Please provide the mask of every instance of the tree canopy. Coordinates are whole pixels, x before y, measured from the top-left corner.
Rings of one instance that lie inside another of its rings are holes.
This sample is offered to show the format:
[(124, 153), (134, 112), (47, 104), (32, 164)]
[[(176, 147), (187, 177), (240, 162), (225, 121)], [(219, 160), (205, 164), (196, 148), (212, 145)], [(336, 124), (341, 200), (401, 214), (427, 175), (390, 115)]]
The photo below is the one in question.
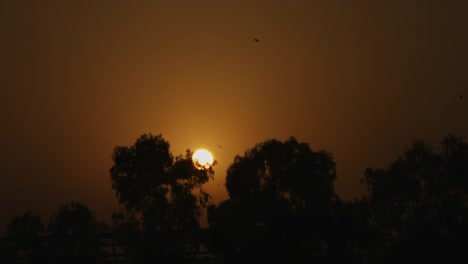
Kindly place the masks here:
[(246, 151), (243, 156), (236, 156), (227, 171), (226, 186), (229, 196), (229, 200), (223, 202), (217, 207), (210, 207), (210, 224), (216, 231), (219, 239), (218, 243), (227, 255), (240, 255), (234, 252), (239, 248), (246, 258), (258, 257), (264, 260), (267, 256), (276, 259), (293, 255), (311, 260), (305, 254), (307, 245), (314, 244), (311, 249), (319, 252), (320, 244), (326, 239), (324, 230), (328, 230), (329, 209), (337, 198), (334, 189), (334, 181), (336, 177), (336, 168), (331, 154), (323, 150), (313, 151), (307, 143), (299, 143), (294, 136), (283, 142), (276, 139), (267, 140), (258, 144)]
[(113, 256), (117, 257), (115, 245), (125, 248), (125, 259), (130, 263), (151, 263), (155, 261), (174, 263), (188, 260), (192, 263), (197, 263), (193, 257), (201, 239), (218, 256), (228, 263), (237, 263), (249, 261), (311, 263), (394, 263), (401, 260), (424, 262), (429, 261), (447, 262), (463, 257), (465, 244), (460, 243), (468, 233), (468, 145), (462, 138), (447, 134), (436, 147), (417, 139), (385, 168), (366, 168), (361, 181), (367, 188), (366, 195), (352, 201), (341, 201), (335, 192), (336, 167), (332, 154), (324, 150), (313, 151), (310, 146), (291, 137), (284, 141), (269, 139), (259, 143), (234, 158), (227, 171), (225, 184), (230, 198), (207, 208), (209, 232), (201, 232), (199, 218), (211, 198), (202, 186), (214, 175), (213, 167), (197, 168), (192, 159), (192, 153), (189, 149), (184, 153), (174, 157), (169, 150), (170, 144), (160, 135), (143, 134), (130, 146), (116, 146), (112, 155), (114, 163), (110, 171), (112, 185), (122, 209), (112, 214), (113, 224), (109, 230), (103, 222), (97, 221), (92, 210), (77, 201), (60, 207), (59, 212), (51, 218), (47, 230), (43, 227), (40, 218), (29, 211), (13, 219), (7, 229), (7, 242), (0, 246), (0, 252), (4, 260), (12, 262), (47, 263), (95, 263), (103, 260), (101, 238), (113, 238)]
[[(39, 216), (36, 215), (28, 210), (23, 214), (14, 218), (7, 227), (7, 239), (12, 245), (10, 258), (14, 259), (13, 255), (17, 255), (18, 251), (26, 252), (26, 260), (30, 262), (37, 262), (42, 260), (44, 250), (43, 239), (46, 234), (46, 231)], [(8, 258), (4, 258), (5, 262)]]
[[(451, 255), (459, 247), (457, 240), (468, 234), (468, 209), (467, 205), (468, 177), (468, 145), (460, 138), (448, 134), (440, 143), (439, 148), (435, 148), (420, 140), (414, 140), (413, 145), (409, 148), (385, 169), (376, 169), (368, 168), (365, 172), (362, 182), (368, 187), (368, 194), (369, 208), (375, 224), (383, 233), (390, 246), (388, 255), (395, 256), (402, 254), (415, 257), (426, 256), (433, 261), (436, 253), (440, 253), (437, 257), (444, 258)], [(432, 254), (422, 254), (428, 251)], [(449, 249), (453, 252), (448, 254)]]
[(58, 213), (52, 218), (48, 226), (50, 259), (51, 263), (80, 263), (84, 262), (89, 263), (96, 263), (101, 253), (100, 240), (98, 234), (106, 230), (106, 224), (97, 220), (93, 212), (85, 205), (76, 201), (74, 201), (66, 205), (61, 206)]
[(227, 169), (226, 186), (231, 200), (238, 202), (248, 201), (261, 195), (274, 199), (286, 199), (292, 208), (301, 208), (320, 204), (331, 200), (334, 196), (334, 182), (336, 178), (335, 164), (331, 154), (325, 151), (312, 151), (307, 143), (299, 143), (293, 136), (284, 142), (274, 139), (270, 139), (258, 144), (245, 152), (244, 156), (236, 156), (232, 165)]
[(170, 151), (170, 144), (160, 135), (142, 134), (132, 146), (115, 146), (112, 156), (114, 164), (110, 170), (112, 185), (120, 204), (124, 206), (125, 213), (137, 217), (140, 221), (146, 237), (145, 241), (153, 241), (149, 244), (158, 245), (156, 251), (172, 250), (185, 244), (188, 240), (187, 235), (193, 235), (197, 233), (199, 226), (199, 218), (210, 197), (204, 190), (203, 186), (214, 174), (213, 167), (199, 169), (195, 167), (192, 160), (192, 152), (188, 149), (184, 155), (173, 156)]

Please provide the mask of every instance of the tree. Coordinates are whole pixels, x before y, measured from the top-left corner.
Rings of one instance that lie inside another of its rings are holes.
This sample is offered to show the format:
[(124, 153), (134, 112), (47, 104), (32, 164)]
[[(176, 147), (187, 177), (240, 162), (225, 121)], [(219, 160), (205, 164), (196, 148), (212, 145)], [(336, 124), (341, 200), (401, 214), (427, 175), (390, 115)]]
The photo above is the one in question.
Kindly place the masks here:
[(93, 263), (97, 262), (100, 255), (100, 241), (98, 234), (106, 230), (106, 227), (104, 223), (96, 220), (94, 213), (86, 206), (78, 202), (74, 201), (67, 205), (61, 206), (58, 213), (53, 217), (48, 226), (49, 236), (49, 241), (51, 252), (51, 259), (53, 263), (69, 263), (73, 262), (78, 263)]
[(295, 256), (299, 259), (306, 256), (316, 255), (318, 257), (324, 254), (322, 248), (324, 243), (327, 243), (326, 231), (329, 227), (330, 209), (337, 199), (334, 189), (334, 181), (336, 177), (335, 164), (331, 154), (325, 151), (312, 151), (307, 143), (299, 143), (293, 136), (284, 142), (274, 139), (267, 140), (246, 151), (243, 156), (236, 156), (233, 163), (227, 170), (226, 185), (229, 196), (229, 200), (222, 203), (216, 208), (211, 208), (210, 226), (215, 229), (219, 237), (230, 241), (219, 241), (219, 245), (227, 245), (232, 248), (224, 248), (224, 252), (231, 252), (237, 248), (241, 250), (237, 255), (246, 254), (246, 257), (259, 256), (263, 258), (270, 256), (277, 260), (281, 258), (290, 259)]
[(113, 223), (111, 228), (113, 236), (113, 255), (116, 256), (116, 252), (115, 243), (121, 245), (125, 252), (126, 258), (130, 261), (138, 262), (139, 258), (144, 254), (141, 251), (143, 247), (143, 242), (142, 238), (141, 233), (140, 223), (135, 214), (131, 213), (122, 210), (118, 212), (114, 211), (112, 214), (112, 221)]
[(136, 216), (141, 223), (144, 235), (144, 245), (149, 248), (145, 251), (163, 256), (169, 253), (173, 255), (182, 250), (188, 243), (196, 247), (196, 235), (199, 228), (199, 218), (209, 199), (209, 195), (203, 190), (203, 186), (214, 174), (212, 167), (200, 169), (195, 168), (192, 159), (192, 152), (188, 149), (185, 154), (174, 157), (170, 152), (170, 144), (160, 135), (142, 134), (131, 147), (121, 146), (115, 147), (112, 156), (114, 164), (110, 170), (112, 185), (119, 202), (124, 208), (127, 214)]
[(397, 258), (403, 255), (420, 260), (424, 255), (429, 260), (446, 260), (447, 257), (454, 256), (462, 252), (460, 245), (457, 241), (468, 234), (467, 210), (468, 178), (468, 145), (460, 138), (448, 134), (440, 143), (440, 148), (436, 149), (420, 140), (415, 140), (412, 146), (401, 155), (386, 169), (367, 169), (361, 182), (368, 186), (368, 199), (374, 223), (382, 232), (385, 237), (388, 248), (388, 255)]
[(292, 136), (287, 141), (283, 142), (275, 139), (267, 140), (246, 151), (244, 156), (236, 156), (233, 163), (228, 169), (226, 179), (226, 185), (230, 198), (237, 202), (241, 202), (250, 200), (257, 195), (269, 195), (276, 199), (284, 198), (288, 200), (290, 206), (294, 208), (301, 208), (324, 204), (334, 199), (334, 182), (336, 178), (335, 164), (331, 155), (323, 150), (316, 152), (312, 151), (307, 143), (300, 143)]
[(30, 211), (28, 211), (22, 215), (15, 217), (10, 223), (7, 228), (7, 240), (14, 246), (13, 250), (15, 257), (21, 250), (25, 255), (26, 261), (30, 263), (39, 263), (44, 260), (45, 256), (44, 245), (45, 228), (42, 224), (40, 217), (34, 214)]

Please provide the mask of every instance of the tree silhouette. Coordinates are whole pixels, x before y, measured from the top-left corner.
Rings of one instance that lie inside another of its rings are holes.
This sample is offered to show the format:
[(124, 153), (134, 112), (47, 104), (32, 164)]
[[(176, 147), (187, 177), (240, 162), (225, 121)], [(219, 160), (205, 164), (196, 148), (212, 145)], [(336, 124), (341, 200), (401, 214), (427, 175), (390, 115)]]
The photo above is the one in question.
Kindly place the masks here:
[(461, 244), (457, 242), (468, 234), (467, 210), (468, 172), (468, 144), (463, 142), (463, 140), (452, 135), (448, 135), (441, 141), (440, 148), (436, 150), (419, 139), (414, 141), (412, 147), (408, 149), (400, 156), (386, 169), (376, 169), (368, 168), (362, 181), (368, 186), (368, 198), (372, 216), (376, 224), (384, 236), (387, 244), (387, 260), (391, 262), (403, 256), (417, 260), (433, 260), (447, 261), (450, 257), (460, 256), (463, 251)]
[(121, 146), (115, 147), (112, 157), (114, 164), (110, 170), (112, 185), (120, 204), (124, 206), (127, 215), (133, 215), (141, 224), (144, 236), (143, 243), (144, 247), (143, 254), (149, 257), (156, 256), (160, 258), (177, 256), (186, 251), (187, 244), (194, 248), (198, 246), (196, 238), (199, 227), (199, 218), (209, 199), (209, 195), (203, 190), (203, 186), (214, 174), (212, 167), (205, 169), (196, 169), (192, 161), (192, 152), (188, 149), (184, 155), (173, 157), (169, 150), (170, 144), (160, 135), (144, 134), (138, 138), (131, 147)]
[(51, 220), (48, 227), (49, 235), (49, 242), (51, 261), (53, 263), (96, 263), (101, 254), (100, 249), (100, 241), (98, 234), (106, 230), (105, 224), (96, 220), (93, 212), (86, 206), (78, 202), (74, 201), (69, 204), (61, 207), (58, 213)]
[(327, 262), (338, 263), (376, 263), (381, 261), (377, 257), (382, 246), (383, 240), (382, 235), (378, 228), (373, 224), (372, 217), (367, 199), (361, 198), (345, 202), (341, 201), (337, 201), (334, 205), (330, 207), (331, 211), (329, 220), (331, 228), (327, 230), (328, 243)]
[(323, 151), (312, 151), (308, 144), (299, 142), (292, 137), (283, 142), (275, 139), (267, 140), (246, 151), (244, 156), (236, 156), (232, 165), (227, 169), (226, 185), (230, 200), (222, 202), (218, 207), (210, 207), (210, 225), (215, 231), (218, 245), (224, 245), (223, 254), (229, 255), (230, 260), (240, 256), (239, 262), (248, 258), (258, 257), (260, 261), (269, 258), (277, 260), (290, 260), (294, 258), (298, 261), (308, 261), (322, 258), (326, 253), (324, 249), (330, 243), (327, 231), (331, 228), (329, 220), (333, 211), (329, 210), (338, 199), (334, 191), (334, 181), (336, 177), (335, 163), (330, 153)]
[[(133, 262), (139, 262), (143, 255), (142, 249), (143, 247), (143, 240), (141, 234), (141, 229), (140, 222), (137, 218), (134, 213), (130, 213), (124, 210), (118, 212), (114, 211), (112, 214), (112, 228), (114, 243), (117, 242), (122, 246), (125, 252), (126, 258), (129, 260), (133, 260)], [(115, 249), (113, 246), (114, 255), (116, 254)]]
[(238, 202), (249, 201), (257, 195), (265, 195), (273, 197), (276, 199), (284, 198), (288, 200), (290, 206), (294, 208), (303, 208), (323, 204), (330, 201), (334, 198), (334, 181), (336, 177), (335, 164), (330, 153), (323, 151), (313, 152), (307, 143), (299, 143), (294, 137), (290, 137), (287, 141), (283, 142), (273, 139), (258, 144), (253, 148), (245, 152), (244, 156), (236, 156), (233, 163), (228, 169), (226, 179), (226, 186), (231, 200)]
[(15, 217), (10, 223), (7, 228), (7, 238), (13, 248), (10, 256), (13, 263), (18, 255), (24, 254), (24, 261), (31, 263), (42, 263), (45, 259), (45, 251), (44, 242), (45, 230), (43, 225), (39, 216), (34, 215), (31, 211), (28, 211), (20, 216)]

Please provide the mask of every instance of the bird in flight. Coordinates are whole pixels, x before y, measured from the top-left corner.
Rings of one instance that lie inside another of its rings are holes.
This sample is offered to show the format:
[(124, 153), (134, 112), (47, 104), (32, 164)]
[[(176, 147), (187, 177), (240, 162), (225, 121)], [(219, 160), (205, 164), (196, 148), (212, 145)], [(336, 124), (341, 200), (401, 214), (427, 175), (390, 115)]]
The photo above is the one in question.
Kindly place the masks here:
[(254, 41), (258, 43), (259, 41), (259, 39), (255, 38)]
[(463, 99), (463, 94), (461, 94), (460, 96), (459, 94), (459, 99)]
[(216, 145), (220, 148), (222, 148), (222, 146), (218, 144)]

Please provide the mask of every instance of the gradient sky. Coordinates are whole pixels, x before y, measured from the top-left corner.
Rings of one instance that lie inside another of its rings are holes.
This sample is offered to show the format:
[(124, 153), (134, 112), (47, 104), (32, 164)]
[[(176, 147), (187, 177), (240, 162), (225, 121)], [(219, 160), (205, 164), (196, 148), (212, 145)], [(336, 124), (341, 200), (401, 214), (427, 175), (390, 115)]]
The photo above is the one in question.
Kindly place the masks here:
[(310, 144), (313, 150), (324, 149), (332, 153), (337, 165), (336, 191), (345, 201), (361, 196), (366, 189), (358, 183), (366, 167), (385, 167), (417, 137), (436, 145), (448, 132), (460, 136), (468, 135), (468, 1), (322, 1), (262, 0), (70, 1), (30, 1), (0, 0), (0, 168), (0, 228), (2, 233), (13, 217), (29, 210), (41, 215), (44, 223), (64, 204), (77, 200), (91, 208), (100, 220), (108, 221), (113, 210), (117, 208), (117, 200), (110, 184), (111, 154), (115, 146), (131, 145), (143, 133), (160, 134), (170, 142), (173, 155), (202, 147), (211, 150), (219, 164), (215, 167), (215, 180), (205, 187), (216, 203), (228, 197), (223, 185), (226, 170), (236, 155), (267, 139), (286, 140), (290, 135)]

